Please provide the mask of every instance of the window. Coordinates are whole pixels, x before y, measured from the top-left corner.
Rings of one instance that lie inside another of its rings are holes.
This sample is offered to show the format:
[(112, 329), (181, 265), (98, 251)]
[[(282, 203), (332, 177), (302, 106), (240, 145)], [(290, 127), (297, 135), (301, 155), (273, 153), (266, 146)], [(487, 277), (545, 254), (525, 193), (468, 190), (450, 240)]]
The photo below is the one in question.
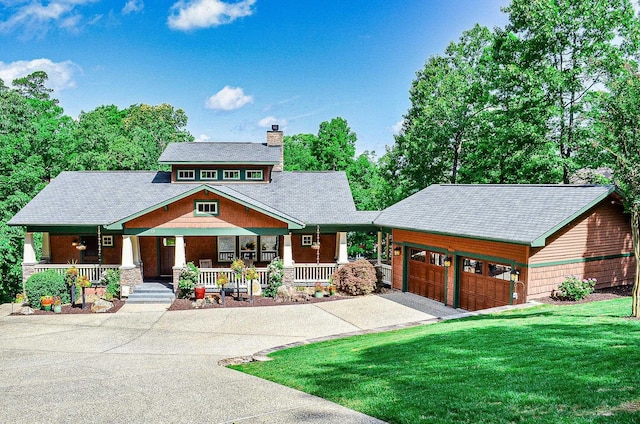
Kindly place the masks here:
[(217, 180), (217, 170), (200, 170), (200, 180)]
[(223, 179), (226, 180), (239, 180), (240, 178), (240, 171), (238, 170), (224, 170), (223, 173)]
[(304, 246), (311, 246), (313, 242), (313, 235), (302, 235), (301, 238), (301, 245)]
[(239, 236), (240, 246), (240, 250), (241, 258), (244, 259), (255, 260), (257, 251), (257, 236)]
[(444, 266), (445, 255), (438, 253), (430, 252), (430, 264), (433, 265), (440, 266)]
[(249, 180), (263, 180), (263, 171), (261, 170), (247, 170), (246, 173), (246, 179)]
[(236, 236), (220, 236), (217, 238), (218, 256), (218, 262), (232, 262), (236, 255)]
[(488, 264), (489, 275), (490, 277), (506, 281), (510, 281), (511, 275), (511, 267), (507, 265), (491, 263)]
[(278, 250), (277, 246), (278, 236), (261, 236), (260, 239), (261, 254), (260, 259), (263, 262), (269, 262), (273, 260), (277, 255)]
[(410, 254), (409, 256), (411, 260), (422, 262), (426, 262), (426, 252), (422, 250), (414, 249), (410, 249)]
[(463, 271), (468, 273), (483, 274), (483, 262), (473, 259), (469, 259), (465, 258), (464, 260), (463, 258)]
[(102, 238), (102, 246), (105, 247), (113, 247), (114, 245), (114, 240), (113, 235), (103, 235)]
[(177, 173), (177, 180), (195, 180), (195, 170), (178, 170)]
[(218, 201), (195, 201), (195, 216), (213, 216), (218, 214)]

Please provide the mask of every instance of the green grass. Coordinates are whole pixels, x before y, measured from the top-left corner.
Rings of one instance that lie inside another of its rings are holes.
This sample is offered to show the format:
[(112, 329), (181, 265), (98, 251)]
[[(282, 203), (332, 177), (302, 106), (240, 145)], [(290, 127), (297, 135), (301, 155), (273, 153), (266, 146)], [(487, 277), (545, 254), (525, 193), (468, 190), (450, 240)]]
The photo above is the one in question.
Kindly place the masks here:
[(493, 315), (450, 321), (391, 332), (346, 338), (279, 351), (271, 355), (272, 361), (239, 365), (232, 368), (313, 394), (392, 423), (640, 423), (640, 321), (626, 318), (630, 311), (630, 299), (625, 299), (568, 306), (545, 305)]

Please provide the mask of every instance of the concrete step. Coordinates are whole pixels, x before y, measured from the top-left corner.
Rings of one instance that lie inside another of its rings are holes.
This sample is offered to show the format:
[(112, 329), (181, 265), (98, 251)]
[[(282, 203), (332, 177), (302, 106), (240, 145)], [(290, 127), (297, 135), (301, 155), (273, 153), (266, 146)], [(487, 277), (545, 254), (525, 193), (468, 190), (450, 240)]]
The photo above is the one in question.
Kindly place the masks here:
[(175, 295), (171, 289), (160, 283), (143, 283), (143, 284), (136, 286), (134, 292), (130, 294), (127, 300), (128, 303), (172, 303), (175, 299)]

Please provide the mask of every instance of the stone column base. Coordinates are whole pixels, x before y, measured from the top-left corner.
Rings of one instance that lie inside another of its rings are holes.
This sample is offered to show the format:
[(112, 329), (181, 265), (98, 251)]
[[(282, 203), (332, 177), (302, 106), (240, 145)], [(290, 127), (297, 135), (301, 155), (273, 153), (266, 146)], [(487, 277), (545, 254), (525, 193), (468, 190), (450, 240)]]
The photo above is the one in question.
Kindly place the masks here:
[(22, 292), (25, 293), (26, 291), (25, 287), (25, 283), (30, 276), (36, 273), (35, 268), (36, 263), (22, 263)]
[(283, 285), (287, 286), (291, 286), (294, 284), (295, 276), (295, 267), (284, 267), (284, 270)]
[(179, 287), (179, 277), (181, 273), (183, 268), (181, 267), (174, 267), (173, 270), (173, 279), (172, 277), (173, 287), (174, 293), (178, 293)]
[(130, 287), (130, 293), (135, 291), (136, 286), (143, 283), (143, 278), (142, 269), (138, 267), (120, 267), (120, 278), (121, 286), (125, 285)]

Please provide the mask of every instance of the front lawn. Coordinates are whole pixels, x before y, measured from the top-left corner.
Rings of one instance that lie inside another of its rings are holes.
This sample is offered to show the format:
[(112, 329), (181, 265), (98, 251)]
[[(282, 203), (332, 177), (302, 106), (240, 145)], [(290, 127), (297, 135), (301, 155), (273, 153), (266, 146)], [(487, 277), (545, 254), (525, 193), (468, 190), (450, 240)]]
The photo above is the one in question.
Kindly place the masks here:
[(640, 321), (626, 318), (630, 311), (630, 299), (615, 300), (568, 306), (545, 305), (493, 315), (450, 321), (392, 332), (353, 337), (288, 349), (271, 354), (273, 361), (240, 365), (233, 368), (313, 394), (392, 423), (518, 423), (522, 422), (551, 423), (640, 423)]

